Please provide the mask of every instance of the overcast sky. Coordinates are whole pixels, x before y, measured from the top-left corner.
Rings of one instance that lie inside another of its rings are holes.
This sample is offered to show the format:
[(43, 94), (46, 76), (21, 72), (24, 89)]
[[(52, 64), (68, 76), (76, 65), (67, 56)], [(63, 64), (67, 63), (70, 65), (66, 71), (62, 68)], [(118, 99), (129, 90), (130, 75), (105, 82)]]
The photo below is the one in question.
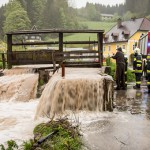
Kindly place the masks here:
[(10, 0), (0, 0), (0, 6), (1, 6), (8, 2)]
[(87, 2), (92, 3), (98, 3), (106, 5), (110, 4), (108, 5), (113, 5), (123, 3), (126, 1), (124, 0), (68, 0), (72, 3), (73, 7), (75, 7), (80, 8), (85, 6)]
[[(99, 3), (107, 5), (110, 4), (108, 5), (113, 5), (117, 4), (124, 3), (125, 0), (68, 0), (71, 1), (72, 6), (75, 7), (80, 8), (85, 6), (87, 2), (94, 3)], [(10, 0), (0, 0), (0, 6), (1, 6), (8, 2)]]

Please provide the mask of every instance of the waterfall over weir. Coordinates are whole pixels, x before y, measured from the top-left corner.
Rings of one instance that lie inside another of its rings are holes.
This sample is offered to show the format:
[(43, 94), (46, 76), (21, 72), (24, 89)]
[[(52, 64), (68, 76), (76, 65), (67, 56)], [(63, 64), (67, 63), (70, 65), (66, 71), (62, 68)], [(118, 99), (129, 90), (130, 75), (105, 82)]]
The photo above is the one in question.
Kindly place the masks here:
[(39, 104), (37, 110), (36, 114), (36, 118), (42, 116), (46, 116), (53, 117), (54, 114), (61, 113), (65, 111), (66, 110), (86, 110), (95, 111), (112, 110), (113, 90), (113, 80), (110, 76), (106, 75), (99, 75), (100, 69), (90, 68), (65, 68), (65, 73), (66, 71), (65, 77), (61, 77), (61, 69), (59, 69), (59, 71), (54, 74), (47, 84), (41, 96)]

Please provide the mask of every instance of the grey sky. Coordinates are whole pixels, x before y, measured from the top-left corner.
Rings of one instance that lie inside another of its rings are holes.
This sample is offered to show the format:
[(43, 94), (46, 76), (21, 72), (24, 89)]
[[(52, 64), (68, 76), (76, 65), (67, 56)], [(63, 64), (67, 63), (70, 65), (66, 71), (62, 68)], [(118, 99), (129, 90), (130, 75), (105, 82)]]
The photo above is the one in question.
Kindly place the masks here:
[(10, 0), (0, 0), (0, 6), (1, 6), (8, 2)]
[[(87, 2), (94, 3), (100, 3), (105, 5), (109, 5), (107, 4), (112, 5), (123, 3), (124, 3), (125, 0), (68, 0), (71, 1), (72, 6), (77, 7), (77, 8), (84, 7), (85, 6)], [(8, 2), (10, 0), (0, 0), (0, 6), (1, 6)]]
[(98, 3), (106, 5), (110, 4), (108, 5), (113, 5), (123, 3), (126, 1), (124, 0), (69, 0), (71, 3), (73, 7), (75, 7), (80, 8), (85, 6), (87, 2), (92, 3)]

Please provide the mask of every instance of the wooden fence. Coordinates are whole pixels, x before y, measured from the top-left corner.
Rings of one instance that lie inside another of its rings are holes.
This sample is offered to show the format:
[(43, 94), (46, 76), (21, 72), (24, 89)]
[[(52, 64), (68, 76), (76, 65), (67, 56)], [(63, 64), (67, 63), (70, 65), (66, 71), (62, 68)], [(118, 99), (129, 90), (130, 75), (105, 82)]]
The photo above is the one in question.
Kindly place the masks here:
[[(14, 65), (18, 65), (37, 64), (58, 64), (63, 63), (66, 65), (64, 66), (73, 67), (100, 67), (102, 66), (103, 56), (103, 49), (102, 51), (103, 45), (103, 32), (105, 31), (99, 30), (58, 30), (54, 29), (52, 30), (48, 30), (28, 31), (20, 31), (7, 33), (7, 48), (8, 46), (7, 54), (7, 58), (5, 58), (3, 53), (3, 65), (6, 61), (7, 63), (8, 68), (10, 68)], [(15, 40), (16, 41), (13, 41), (14, 37), (20, 37), (24, 35), (48, 34), (52, 34), (50, 33), (56, 33), (60, 36), (58, 36), (58, 41), (55, 42), (51, 41), (40, 41), (30, 42), (24, 41), (20, 42)], [(63, 41), (64, 32), (65, 33), (93, 33), (97, 34), (97, 41)], [(67, 44), (93, 44), (93, 45), (97, 44), (98, 49), (96, 50), (83, 50), (85, 49), (79, 50), (64, 50), (64, 45), (66, 45)], [(13, 46), (22, 46), (34, 45), (38, 46), (41, 45), (45, 45), (46, 48), (48, 44), (49, 45), (54, 45), (57, 44), (58, 46), (58, 50), (50, 49), (37, 49), (39, 50), (34, 49), (25, 51), (21, 50), (17, 51), (13, 49)]]

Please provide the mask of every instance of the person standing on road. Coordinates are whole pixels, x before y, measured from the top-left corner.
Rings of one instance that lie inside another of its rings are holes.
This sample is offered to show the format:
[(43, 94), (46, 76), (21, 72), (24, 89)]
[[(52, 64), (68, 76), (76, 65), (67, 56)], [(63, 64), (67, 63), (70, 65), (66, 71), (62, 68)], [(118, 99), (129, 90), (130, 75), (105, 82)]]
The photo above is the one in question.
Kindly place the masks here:
[(140, 49), (138, 48), (136, 48), (135, 51), (133, 65), (133, 72), (135, 73), (136, 81), (136, 85), (132, 87), (135, 89), (140, 89), (141, 84), (142, 70), (142, 55), (140, 53)]
[(148, 93), (150, 93), (150, 53), (148, 53), (147, 58), (146, 72), (147, 80)]
[(124, 90), (126, 89), (125, 86), (125, 75), (124, 77), (125, 71), (125, 60), (124, 55), (122, 51), (122, 48), (120, 47), (115, 50), (117, 50), (116, 54), (111, 57), (114, 59), (116, 59), (116, 80), (117, 88), (116, 86), (115, 90), (122, 90), (120, 89)]

